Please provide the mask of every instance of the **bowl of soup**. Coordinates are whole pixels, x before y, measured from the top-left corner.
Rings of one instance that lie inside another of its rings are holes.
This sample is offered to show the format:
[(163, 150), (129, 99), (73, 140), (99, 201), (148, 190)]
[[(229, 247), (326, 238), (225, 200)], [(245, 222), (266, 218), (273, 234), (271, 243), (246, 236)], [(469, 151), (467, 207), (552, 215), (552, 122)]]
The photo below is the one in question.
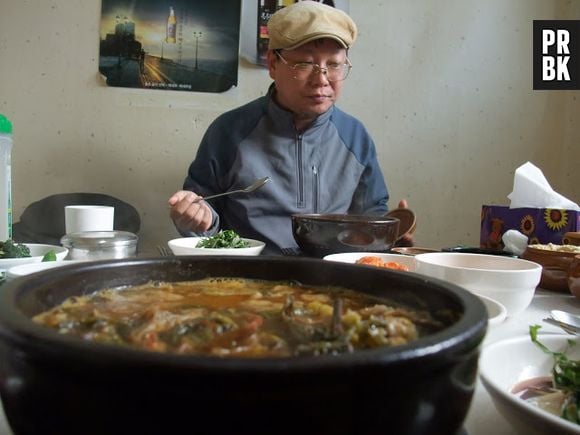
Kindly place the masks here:
[(0, 294), (0, 394), (9, 424), (15, 433), (34, 433), (40, 420), (45, 433), (74, 434), (180, 433), (185, 426), (201, 433), (305, 434), (376, 434), (387, 429), (393, 433), (455, 433), (461, 430), (474, 391), (480, 347), (488, 325), (485, 307), (477, 297), (453, 284), (410, 273), (307, 258), (184, 256), (83, 262), (6, 282)]

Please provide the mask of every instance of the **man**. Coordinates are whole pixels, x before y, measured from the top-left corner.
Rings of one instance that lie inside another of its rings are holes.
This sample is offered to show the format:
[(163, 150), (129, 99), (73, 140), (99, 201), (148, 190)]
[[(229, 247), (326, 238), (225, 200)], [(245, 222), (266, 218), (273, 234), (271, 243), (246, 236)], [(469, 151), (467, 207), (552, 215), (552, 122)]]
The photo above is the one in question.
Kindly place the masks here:
[[(361, 123), (335, 106), (351, 67), (347, 52), (357, 37), (357, 26), (345, 12), (317, 2), (303, 1), (281, 9), (272, 16), (268, 24), (270, 39), (267, 59), (269, 74), (274, 81), (267, 95), (220, 116), (208, 128), (184, 183), (184, 190), (177, 192), (169, 199), (171, 218), (182, 235), (211, 236), (221, 229), (232, 229), (244, 237), (266, 241), (266, 253), (277, 253), (297, 246), (292, 235), (291, 215), (297, 213), (384, 214), (387, 210), (388, 193), (376, 156), (374, 143)], [(248, 186), (255, 180), (269, 175), (272, 181), (250, 195), (234, 195), (214, 200), (193, 202), (196, 198)], [(407, 206), (403, 200), (399, 206)]]

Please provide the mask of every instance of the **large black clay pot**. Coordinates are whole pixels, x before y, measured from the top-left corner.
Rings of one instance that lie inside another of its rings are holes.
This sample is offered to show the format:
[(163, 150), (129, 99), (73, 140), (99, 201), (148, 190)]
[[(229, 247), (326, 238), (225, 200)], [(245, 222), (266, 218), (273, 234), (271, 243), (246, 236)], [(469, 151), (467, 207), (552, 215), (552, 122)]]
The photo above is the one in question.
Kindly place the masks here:
[[(0, 294), (0, 393), (8, 421), (16, 435), (42, 434), (48, 435), (209, 434), (327, 434), (331, 435), (352, 434), (454, 434), (460, 432), (474, 391), (480, 346), (486, 332), (487, 318), (485, 308), (477, 297), (456, 286), (415, 274), (306, 258), (268, 257), (174, 257), (166, 258), (103, 261), (80, 263), (17, 279), (4, 285)], [(89, 293), (107, 287), (141, 284), (151, 280), (178, 281), (203, 278), (209, 276), (228, 276), (280, 280), (295, 280), (311, 284), (337, 285), (376, 295), (416, 308), (426, 309), (447, 325), (444, 329), (405, 346), (356, 352), (348, 355), (273, 359), (226, 359), (162, 354), (87, 342), (58, 334), (30, 321), (32, 316), (59, 303), (69, 296)]]

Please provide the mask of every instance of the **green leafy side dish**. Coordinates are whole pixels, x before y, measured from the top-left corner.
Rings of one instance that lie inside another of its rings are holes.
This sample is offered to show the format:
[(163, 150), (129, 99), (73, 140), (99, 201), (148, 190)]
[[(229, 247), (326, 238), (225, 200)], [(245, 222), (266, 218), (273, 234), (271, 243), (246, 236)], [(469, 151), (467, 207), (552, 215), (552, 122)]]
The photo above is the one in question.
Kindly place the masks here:
[(572, 340), (568, 340), (568, 345), (564, 352), (553, 352), (538, 340), (538, 330), (542, 327), (539, 325), (530, 325), (529, 329), (531, 340), (535, 344), (545, 353), (553, 356), (554, 360), (554, 365), (552, 369), (553, 387), (563, 392), (565, 396), (561, 409), (561, 417), (573, 423), (580, 424), (580, 360), (573, 360), (568, 358), (566, 354), (569, 348), (577, 344)]
[(57, 261), (57, 259), (56, 254), (54, 250), (51, 250), (45, 253), (41, 261), (44, 262)]
[(0, 259), (11, 258), (20, 258), (31, 257), (30, 250), (27, 246), (23, 244), (19, 244), (9, 239), (4, 242), (0, 241)]
[(235, 231), (231, 230), (222, 230), (214, 236), (199, 241), (196, 247), (199, 248), (244, 248), (249, 247), (249, 243), (241, 238)]

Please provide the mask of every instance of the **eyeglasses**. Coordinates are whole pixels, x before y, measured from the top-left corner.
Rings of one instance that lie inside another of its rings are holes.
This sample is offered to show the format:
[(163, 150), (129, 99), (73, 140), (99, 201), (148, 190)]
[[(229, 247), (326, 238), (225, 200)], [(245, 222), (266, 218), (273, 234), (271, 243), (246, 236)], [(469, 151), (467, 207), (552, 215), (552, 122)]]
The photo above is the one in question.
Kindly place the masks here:
[(313, 73), (323, 73), (329, 81), (341, 81), (346, 79), (352, 67), (352, 65), (347, 57), (346, 63), (334, 63), (328, 64), (325, 68), (317, 64), (308, 62), (302, 62), (291, 64), (283, 57), (279, 51), (275, 51), (276, 54), (285, 65), (294, 70), (294, 79), (303, 81), (308, 80)]

